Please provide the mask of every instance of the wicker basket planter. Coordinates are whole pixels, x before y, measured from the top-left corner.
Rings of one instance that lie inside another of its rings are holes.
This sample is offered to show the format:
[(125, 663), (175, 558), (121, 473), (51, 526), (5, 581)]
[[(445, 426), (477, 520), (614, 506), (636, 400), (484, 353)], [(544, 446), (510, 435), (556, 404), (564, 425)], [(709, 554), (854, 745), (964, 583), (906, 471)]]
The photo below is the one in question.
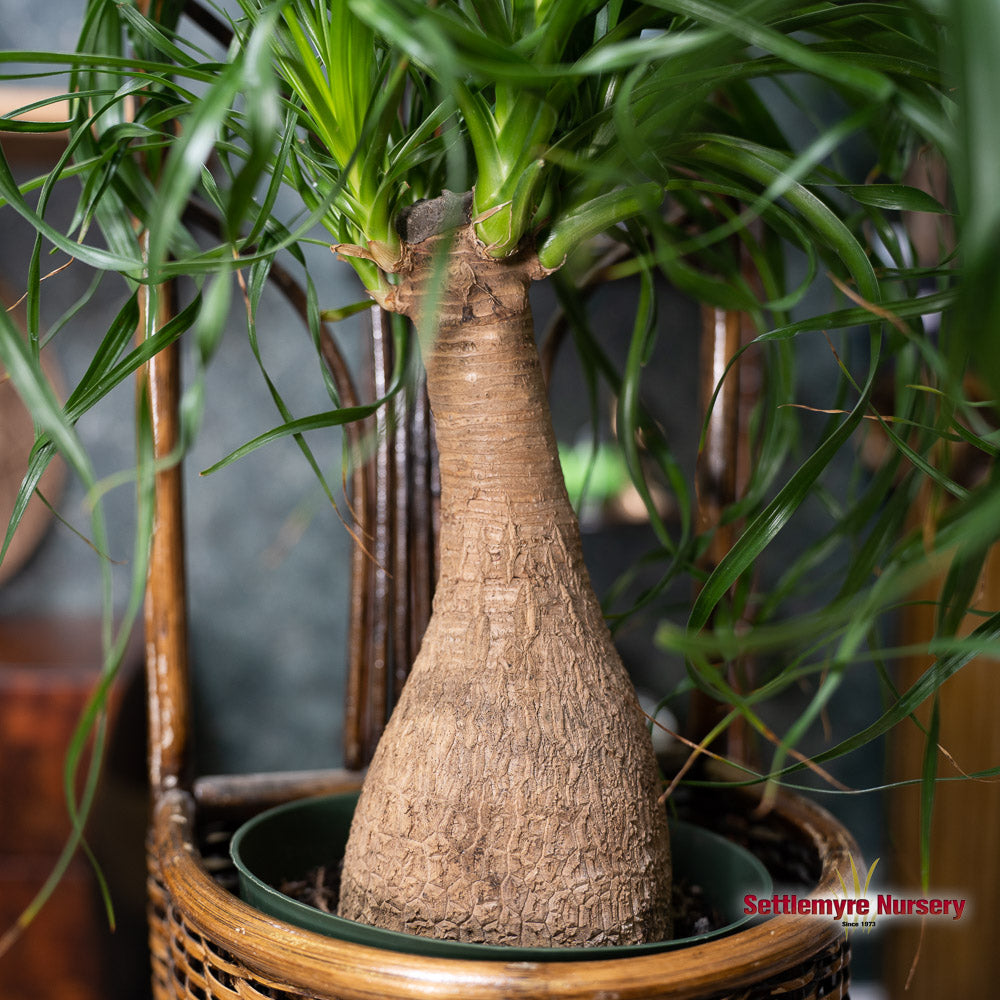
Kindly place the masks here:
[[(561, 998), (647, 998), (658, 997), (747, 1000), (772, 997), (793, 1000), (848, 997), (849, 946), (840, 928), (834, 921), (779, 916), (726, 937), (680, 950), (636, 957), (569, 962), (474, 961), (409, 955), (336, 940), (282, 922), (243, 903), (234, 893), (234, 875), (226, 856), (230, 834), (245, 817), (278, 802), (310, 793), (344, 791), (358, 786), (358, 774), (336, 772), (298, 776), (202, 780), (189, 793), (176, 788), (158, 797), (150, 843), (150, 913), (155, 1000), (249, 1000), (302, 997), (318, 1000), (377, 998), (461, 1000), (496, 1000), (511, 996)], [(854, 847), (851, 837), (824, 811), (800, 798), (787, 795), (767, 817), (752, 819), (754, 797), (748, 794), (705, 792), (683, 804), (686, 815), (743, 843), (765, 862), (778, 885), (799, 884), (816, 891), (833, 891)]]
[[(148, 903), (155, 1000), (497, 1000), (512, 997), (558, 1000), (636, 1000), (661, 996), (685, 1000), (841, 1000), (848, 996), (850, 948), (841, 927), (830, 919), (779, 916), (727, 936), (682, 949), (635, 957), (574, 962), (504, 962), (417, 956), (336, 940), (270, 917), (239, 900), (228, 849), (231, 836), (242, 822), (267, 808), (302, 797), (356, 790), (361, 784), (361, 770), (297, 774), (190, 779), (189, 684), (186, 644), (183, 508), (180, 469), (172, 465), (157, 476), (157, 528), (153, 540), (146, 623), (150, 761), (153, 814), (148, 845)], [(681, 817), (735, 840), (763, 861), (776, 886), (823, 893), (833, 893), (857, 848), (847, 831), (821, 808), (797, 796), (783, 794), (765, 815), (757, 816), (758, 797), (750, 790), (685, 790), (677, 803)], [(351, 648), (361, 666), (373, 658), (359, 635), (380, 636), (388, 620), (419, 623), (427, 608), (419, 587), (404, 586), (402, 595), (378, 594), (365, 585), (367, 558), (356, 561)], [(362, 760), (385, 716), (386, 690), (372, 686), (374, 677), (392, 683), (385, 673), (357, 671), (351, 677), (346, 739), (348, 760)], [(174, 351), (160, 353), (148, 367), (157, 454), (168, 457), (177, 441), (178, 380)], [(391, 478), (375, 474), (373, 487), (362, 478), (359, 509), (383, 509), (378, 497), (394, 496)], [(376, 538), (389, 529), (388, 519), (372, 516), (368, 522)], [(395, 447), (412, 454), (413, 440), (400, 439)], [(401, 569), (395, 579), (412, 579)]]

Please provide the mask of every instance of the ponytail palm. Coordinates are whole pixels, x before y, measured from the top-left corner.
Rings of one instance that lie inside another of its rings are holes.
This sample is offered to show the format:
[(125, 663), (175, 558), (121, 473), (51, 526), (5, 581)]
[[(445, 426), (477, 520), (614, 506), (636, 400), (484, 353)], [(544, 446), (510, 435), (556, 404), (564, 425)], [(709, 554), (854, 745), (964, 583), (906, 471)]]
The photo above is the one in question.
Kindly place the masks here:
[[(681, 523), (668, 526), (649, 503), (663, 577), (641, 599), (651, 604), (680, 576), (699, 584), (686, 627), (663, 626), (662, 643), (687, 655), (691, 684), (765, 734), (759, 702), (811, 676), (821, 677), (799, 720), (781, 740), (767, 778), (788, 775), (787, 758), (924, 562), (926, 537), (906, 534), (908, 505), (924, 487), (957, 499), (931, 548), (960, 553), (963, 567), (981, 558), (980, 524), (990, 523), (995, 494), (971, 491), (935, 465), (940, 447), (958, 439), (992, 458), (992, 435), (960, 384), (964, 341), (945, 326), (936, 344), (922, 334), (919, 318), (953, 303), (955, 269), (914, 268), (899, 213), (945, 211), (931, 196), (898, 182), (908, 163), (925, 147), (957, 148), (955, 106), (937, 66), (948, 23), (921, 4), (687, 1), (473, 0), (428, 4), (412, 0), (242, 0), (230, 15), (215, 14), (216, 35), (232, 37), (224, 55), (196, 52), (176, 29), (179, 5), (164, 3), (154, 12), (91, 0), (78, 55), (64, 57), (76, 85), (70, 151), (41, 185), (36, 207), (3, 171), (1, 195), (54, 245), (88, 266), (125, 275), (129, 301), (83, 382), (60, 413), (44, 391), (37, 364), (38, 260), (32, 270), (27, 347), (4, 324), (0, 347), (11, 376), (39, 415), (40, 436), (24, 499), (57, 447), (92, 478), (73, 431), (76, 419), (157, 350), (191, 331), (197, 362), (184, 410), (188, 439), (197, 431), (203, 367), (211, 361), (230, 301), (233, 269), (245, 272), (250, 332), (264, 279), (281, 256), (305, 264), (302, 246), (320, 225), (376, 303), (413, 321), (438, 427), (442, 474), (441, 572), (432, 625), (367, 780), (345, 869), (344, 913), (373, 923), (472, 940), (565, 944), (647, 940), (667, 933), (668, 849), (649, 737), (584, 570), (575, 518), (563, 487), (533, 337), (528, 284), (551, 274), (593, 384), (605, 379), (618, 401), (618, 435), (641, 494), (650, 497), (643, 471), (653, 465), (676, 498)], [(729, 554), (707, 574), (689, 495), (670, 445), (641, 405), (641, 370), (653, 347), (657, 277), (708, 305), (749, 315), (768, 368), (755, 426), (754, 463), (743, 495), (725, 518), (746, 525)], [(790, 345), (799, 334), (869, 325), (867, 360), (855, 370), (844, 365), (820, 439), (788, 470), (794, 432)], [(631, 347), (622, 373), (610, 363), (602, 333), (589, 327), (572, 280), (593, 262), (588, 240), (599, 235), (622, 246), (612, 274), (639, 277)], [(829, 508), (830, 529), (787, 568), (768, 596), (749, 596), (756, 562), (810, 495)], [(824, 475), (867, 418), (881, 423), (891, 447), (886, 467), (842, 497), (825, 490)], [(197, 275), (203, 286), (190, 305), (134, 349), (123, 335), (138, 298), (177, 274)], [(376, 404), (344, 408), (331, 385), (331, 409), (298, 419), (276, 394), (282, 424), (241, 451), (293, 434), (313, 462), (304, 433), (366, 416)], [(781, 622), (782, 607), (838, 551), (849, 555), (836, 593), (804, 621)], [(783, 649), (786, 663), (754, 691), (735, 691), (718, 663), (772, 647)], [(66, 234), (46, 222), (44, 202), (55, 182), (83, 181), (75, 219)], [(806, 92), (832, 100), (805, 140), (791, 142), (764, 96), (811, 120)], [(892, 707), (827, 757), (850, 750), (909, 715), (920, 699), (899, 696), (886, 681)], [(831, 274), (842, 298), (810, 321), (795, 315), (820, 271)], [(958, 620), (954, 606), (942, 615), (942, 673), (927, 683), (930, 692), (967, 659), (968, 645), (948, 645)], [(890, 353), (898, 390), (895, 422), (883, 421), (871, 400)], [(219, 240), (206, 248), (186, 227), (193, 201), (210, 205)], [(783, 259), (790, 247), (804, 263), (805, 278), (788, 285)], [(306, 278), (315, 328), (322, 285), (314, 266)], [(861, 148), (870, 159), (861, 177), (840, 161)], [(402, 359), (389, 394), (402, 388), (408, 335), (401, 333)], [(281, 217), (282, 188), (296, 192), (296, 209)], [(972, 598), (955, 580), (950, 588), (963, 610)], [(989, 617), (978, 634), (991, 642), (996, 627)]]

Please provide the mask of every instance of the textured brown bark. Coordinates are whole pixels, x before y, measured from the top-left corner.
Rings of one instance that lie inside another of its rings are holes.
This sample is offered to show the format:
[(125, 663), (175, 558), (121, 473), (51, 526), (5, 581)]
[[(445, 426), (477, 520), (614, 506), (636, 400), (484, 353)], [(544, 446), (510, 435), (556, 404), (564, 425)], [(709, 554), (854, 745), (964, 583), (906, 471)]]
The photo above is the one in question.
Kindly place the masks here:
[(449, 238), (446, 272), (436, 269), (441, 237), (406, 248), (402, 279), (386, 304), (425, 324), (432, 300), (437, 336), (423, 339), (441, 469), (440, 573), (431, 620), (412, 671), (371, 764), (347, 847), (340, 915), (388, 928), (450, 939), (519, 945), (598, 945), (662, 939), (669, 936), (669, 844), (650, 740), (629, 679), (615, 650), (583, 563), (578, 526), (565, 491), (534, 339), (526, 289), (541, 270), (530, 254), (498, 263), (482, 254), (469, 227)]

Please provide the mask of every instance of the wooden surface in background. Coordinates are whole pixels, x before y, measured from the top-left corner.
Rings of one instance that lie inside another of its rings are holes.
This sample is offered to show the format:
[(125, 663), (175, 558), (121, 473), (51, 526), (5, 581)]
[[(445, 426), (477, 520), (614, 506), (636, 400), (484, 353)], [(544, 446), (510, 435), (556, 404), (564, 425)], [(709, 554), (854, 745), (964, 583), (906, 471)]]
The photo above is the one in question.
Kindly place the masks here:
[[(23, 84), (2, 84), (0, 88), (0, 115), (9, 116), (12, 112), (39, 102), (46, 102), (29, 112), (16, 116), (21, 119), (47, 123), (59, 123), (67, 120), (70, 110), (68, 102), (52, 99), (58, 93), (48, 88), (27, 86)], [(55, 161), (65, 148), (68, 134), (62, 130), (48, 132), (32, 133), (5, 132), (0, 136), (5, 154), (11, 164), (42, 164)]]
[[(86, 863), (78, 859), (70, 867), (52, 898), (7, 954), (0, 958), (0, 996), (14, 1000), (107, 1000), (110, 975), (106, 959), (112, 933), (102, 915), (91, 872)], [(32, 899), (51, 869), (52, 858), (0, 855), (0, 927), (8, 928)]]
[[(968, 898), (967, 910), (961, 921), (928, 920), (922, 938), (920, 923), (895, 924), (887, 939), (886, 984), (889, 996), (918, 1000), (991, 997), (1000, 978), (1000, 948), (996, 947), (1000, 923), (1000, 783), (980, 781), (938, 782), (934, 814), (930, 876), (930, 895)], [(996, 717), (1000, 698), (1000, 664), (981, 656), (967, 665), (941, 687), (940, 743), (966, 773), (998, 765), (1000, 761), (1000, 726)], [(893, 871), (881, 873), (898, 891), (921, 896), (919, 863), (920, 789), (916, 786), (899, 790), (890, 797), (890, 828)], [(925, 735), (913, 724), (897, 728), (890, 750), (896, 779), (919, 777), (925, 748)], [(914, 604), (903, 613), (903, 643), (926, 641), (933, 635), (935, 608), (930, 604)], [(975, 605), (992, 610), (1000, 606), (1000, 550), (993, 548), (984, 570)], [(930, 665), (930, 658), (913, 658), (905, 663), (899, 684), (908, 688)], [(938, 771), (939, 777), (956, 777), (957, 769), (942, 756)], [(930, 584), (916, 597), (934, 601), (937, 584)], [(908, 992), (903, 989), (919, 947), (919, 960)], [(919, 713), (925, 725), (930, 719), (929, 704)], [(979, 622), (970, 619), (969, 630)]]
[[(49, 875), (70, 830), (63, 790), (63, 767), (67, 745), (98, 678), (100, 663), (99, 624), (96, 620), (21, 618), (0, 620), (0, 934), (10, 928)], [(111, 934), (92, 870), (86, 860), (78, 856), (43, 911), (0, 960), (0, 998), (15, 1000), (107, 1000), (116, 995), (116, 949), (130, 934)], [(136, 828), (118, 809), (110, 820), (118, 839), (133, 830), (141, 853), (142, 815)], [(138, 646), (130, 658), (131, 674), (137, 675)], [(129, 852), (120, 840), (114, 846), (114, 854)]]

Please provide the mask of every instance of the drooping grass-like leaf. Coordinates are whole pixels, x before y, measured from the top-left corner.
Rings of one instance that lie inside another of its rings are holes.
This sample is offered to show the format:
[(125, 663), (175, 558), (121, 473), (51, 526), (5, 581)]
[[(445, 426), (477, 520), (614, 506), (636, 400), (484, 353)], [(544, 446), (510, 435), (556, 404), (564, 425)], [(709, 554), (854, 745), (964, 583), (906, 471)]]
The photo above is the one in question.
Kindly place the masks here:
[(927, 734), (921, 788), (920, 823), (920, 833), (921, 889), (926, 896), (930, 893), (931, 830), (932, 826), (934, 801), (937, 784), (937, 770), (939, 747), (940, 711), (940, 694), (934, 694), (930, 723)]

